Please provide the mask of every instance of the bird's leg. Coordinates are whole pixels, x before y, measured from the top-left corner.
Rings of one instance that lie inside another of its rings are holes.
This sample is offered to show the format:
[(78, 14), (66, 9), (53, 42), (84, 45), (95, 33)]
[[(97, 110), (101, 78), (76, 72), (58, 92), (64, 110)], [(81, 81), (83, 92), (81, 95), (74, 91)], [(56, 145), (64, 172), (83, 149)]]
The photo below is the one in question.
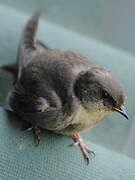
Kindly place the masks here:
[(94, 156), (95, 154), (92, 150), (88, 149), (88, 147), (84, 144), (82, 139), (79, 134), (75, 134), (73, 135), (72, 136), (72, 137), (75, 142), (73, 145), (74, 146), (79, 145), (84, 157), (87, 161), (87, 164), (89, 164), (89, 159), (87, 153), (88, 151), (88, 153), (92, 153)]
[(31, 126), (26, 129), (25, 130), (29, 131), (33, 130), (34, 136), (35, 134), (36, 145), (39, 145), (40, 139), (40, 132), (41, 132), (39, 128), (36, 126)]

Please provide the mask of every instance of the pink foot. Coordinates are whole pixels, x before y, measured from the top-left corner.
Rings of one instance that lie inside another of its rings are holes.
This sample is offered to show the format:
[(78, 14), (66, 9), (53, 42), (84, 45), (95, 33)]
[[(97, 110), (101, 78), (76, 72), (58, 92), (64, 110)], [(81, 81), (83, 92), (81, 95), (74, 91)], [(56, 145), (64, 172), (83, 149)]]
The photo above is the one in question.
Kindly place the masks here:
[(28, 128), (24, 130), (29, 131), (33, 130), (33, 132), (35, 136), (36, 141), (36, 145), (39, 145), (40, 139), (40, 129), (39, 128), (35, 126), (30, 126), (32, 127), (28, 127)]
[(87, 161), (87, 164), (89, 164), (89, 159), (87, 154), (88, 153), (86, 152), (91, 153), (95, 156), (95, 154), (92, 150), (88, 149), (88, 147), (84, 144), (82, 139), (79, 134), (75, 134), (73, 135), (72, 136), (73, 140), (74, 138), (75, 144), (74, 142), (73, 146), (79, 145), (84, 157)]

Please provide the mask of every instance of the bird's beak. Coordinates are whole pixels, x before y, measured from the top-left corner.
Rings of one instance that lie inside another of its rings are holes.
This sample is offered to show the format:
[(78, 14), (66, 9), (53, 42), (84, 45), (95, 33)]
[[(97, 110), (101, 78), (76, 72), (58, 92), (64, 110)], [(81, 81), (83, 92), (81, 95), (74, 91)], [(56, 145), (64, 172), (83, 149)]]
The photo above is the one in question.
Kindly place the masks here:
[(127, 119), (128, 119), (128, 116), (126, 110), (125, 112), (125, 108), (126, 107), (122, 106), (119, 108), (113, 108), (114, 110), (121, 114)]

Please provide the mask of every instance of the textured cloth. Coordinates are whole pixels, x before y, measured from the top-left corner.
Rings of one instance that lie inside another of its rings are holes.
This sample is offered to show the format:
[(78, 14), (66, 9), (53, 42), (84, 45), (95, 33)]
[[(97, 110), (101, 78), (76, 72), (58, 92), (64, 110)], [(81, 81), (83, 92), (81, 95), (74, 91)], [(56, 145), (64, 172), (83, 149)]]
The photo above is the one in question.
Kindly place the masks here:
[(91, 143), (84, 138), (84, 142), (93, 150), (95, 151), (96, 155), (95, 157), (90, 157), (90, 163), (88, 167), (78, 147), (69, 147), (68, 145), (72, 144), (73, 142), (70, 137), (63, 136), (57, 135), (50, 133), (45, 132), (41, 133), (41, 141), (40, 146), (36, 147), (34, 142), (33, 137), (31, 132), (25, 132), (20, 130), (23, 124), (18, 121), (10, 115), (10, 116), (2, 110), (0, 112), (0, 150), (0, 179), (3, 180), (53, 180), (83, 180), (87, 179), (94, 180), (119, 180), (117, 179), (126, 180), (131, 180), (135, 179), (135, 161), (127, 157), (106, 149), (97, 145)]
[[(95, 158), (90, 157), (90, 165), (87, 166), (78, 147), (67, 147), (74, 142), (69, 137), (57, 135), (47, 132), (41, 132), (41, 144), (36, 148), (32, 132), (21, 131), (24, 125), (21, 121), (5, 111), (1, 107), (0, 112), (0, 179), (5, 180), (28, 180), (40, 180), (44, 179), (48, 180), (64, 180), (69, 179), (74, 180), (79, 179), (83, 180), (87, 179), (94, 180), (115, 180), (119, 179), (124, 180), (131, 180), (135, 179), (135, 161), (119, 153), (113, 152), (116, 151), (122, 152), (126, 143), (132, 122), (134, 118), (135, 96), (135, 86), (130, 80), (135, 78), (134, 68), (135, 64), (134, 57), (92, 40), (86, 38), (70, 31), (52, 24), (41, 19), (39, 30), (38, 37), (51, 47), (64, 49), (73, 48), (77, 49), (82, 53), (91, 57), (115, 73), (121, 81), (128, 97), (127, 105), (127, 109), (130, 115), (130, 122), (128, 122), (121, 116), (117, 114), (107, 117), (104, 121), (88, 132), (83, 135), (84, 142), (87, 144), (90, 149), (94, 150), (96, 154)], [(5, 6), (1, 4), (0, 9), (0, 20), (1, 24), (0, 33), (0, 65), (10, 62), (14, 62), (16, 60), (17, 48), (22, 29), (29, 17)], [(0, 104), (6, 107), (5, 98), (10, 88), (12, 88), (11, 77), (1, 70), (0, 71)]]

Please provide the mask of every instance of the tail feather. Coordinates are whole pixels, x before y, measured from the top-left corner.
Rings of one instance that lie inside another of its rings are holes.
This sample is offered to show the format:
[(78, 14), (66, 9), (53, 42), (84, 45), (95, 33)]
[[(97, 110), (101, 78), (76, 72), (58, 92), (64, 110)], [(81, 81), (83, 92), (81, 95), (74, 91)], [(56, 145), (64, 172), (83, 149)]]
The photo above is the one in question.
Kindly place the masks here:
[(19, 67), (19, 71), (18, 75), (20, 78), (21, 71), (24, 64), (28, 59), (29, 57), (36, 49), (35, 45), (36, 37), (38, 22), (40, 15), (40, 11), (37, 11), (28, 22), (26, 25), (22, 34), (21, 40), (20, 40), (18, 52), (17, 63)]
[(28, 22), (26, 25), (22, 34), (21, 43), (20, 45), (23, 46), (24, 49), (33, 49), (31, 50), (35, 49), (35, 40), (37, 29), (38, 21), (41, 13), (40, 12), (39, 10), (38, 12), (36, 12)]

